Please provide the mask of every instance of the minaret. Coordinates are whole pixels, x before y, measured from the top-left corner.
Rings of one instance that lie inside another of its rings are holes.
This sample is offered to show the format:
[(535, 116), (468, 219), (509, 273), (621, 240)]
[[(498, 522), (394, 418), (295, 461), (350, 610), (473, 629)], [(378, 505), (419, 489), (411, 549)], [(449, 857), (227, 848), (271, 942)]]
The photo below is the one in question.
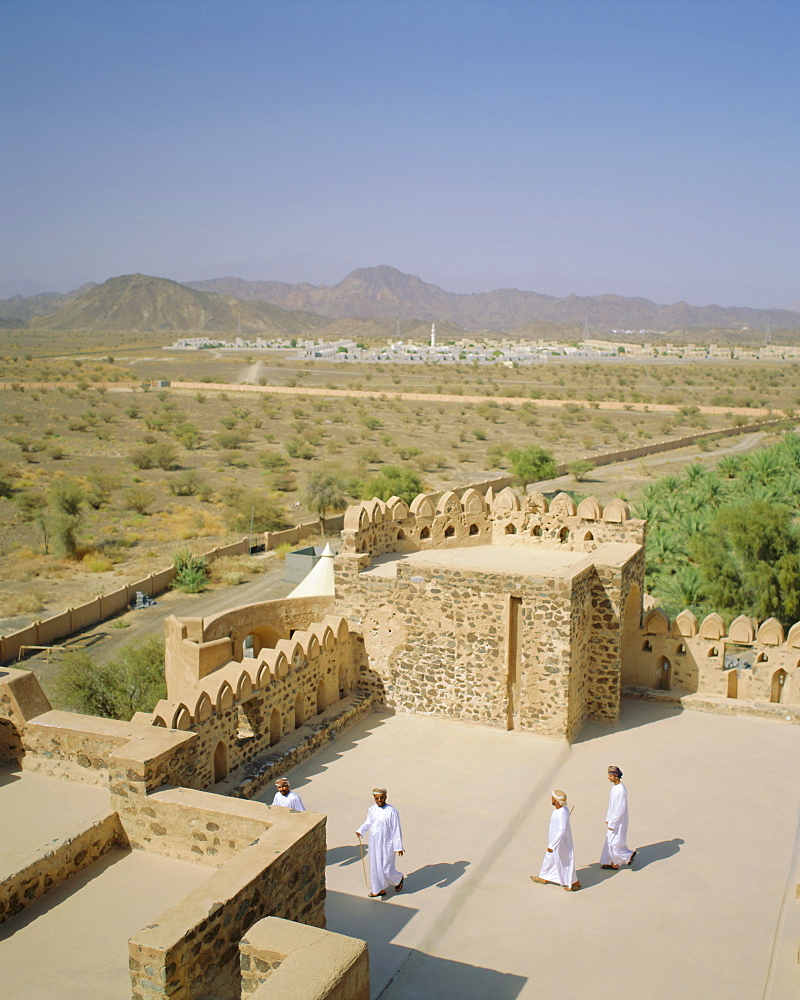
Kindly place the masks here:
[(430, 346), (432, 349), (435, 348), (436, 344), (435, 323), (432, 323), (431, 331)]

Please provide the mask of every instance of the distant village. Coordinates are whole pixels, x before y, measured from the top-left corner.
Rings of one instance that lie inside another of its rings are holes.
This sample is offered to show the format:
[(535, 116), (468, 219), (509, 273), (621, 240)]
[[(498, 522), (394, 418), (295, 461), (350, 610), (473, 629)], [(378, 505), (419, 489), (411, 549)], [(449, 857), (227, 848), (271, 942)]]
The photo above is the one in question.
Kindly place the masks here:
[(586, 339), (570, 345), (544, 340), (524, 341), (466, 338), (437, 343), (434, 323), (428, 343), (398, 340), (372, 347), (348, 339), (330, 341), (287, 338), (245, 338), (238, 336), (231, 341), (205, 337), (180, 338), (164, 349), (189, 350), (209, 349), (235, 351), (284, 350), (292, 352), (291, 360), (320, 360), (328, 362), (345, 362), (411, 364), (497, 364), (509, 367), (544, 363), (553, 358), (585, 359), (660, 358), (759, 360), (785, 360), (800, 359), (800, 347), (765, 343), (755, 347), (720, 345), (622, 343), (608, 340)]

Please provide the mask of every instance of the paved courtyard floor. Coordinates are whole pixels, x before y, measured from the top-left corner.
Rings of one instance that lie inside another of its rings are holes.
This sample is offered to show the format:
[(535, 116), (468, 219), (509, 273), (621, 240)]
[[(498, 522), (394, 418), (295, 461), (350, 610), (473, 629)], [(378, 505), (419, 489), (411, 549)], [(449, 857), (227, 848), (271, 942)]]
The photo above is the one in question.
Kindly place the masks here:
[[(794, 898), (799, 866), (800, 728), (776, 721), (724, 717), (626, 700), (620, 725), (614, 729), (591, 724), (572, 747), (529, 735), (407, 715), (375, 714), (290, 774), (308, 809), (328, 813), (328, 928), (369, 941), (373, 997), (385, 1000), (508, 1000), (558, 997), (562, 1000), (637, 998), (649, 1000), (796, 1000), (800, 993), (800, 900)], [(354, 830), (364, 819), (374, 785), (385, 785), (402, 819), (406, 851), (399, 868), (407, 874), (405, 891), (382, 900), (368, 900)], [(553, 786), (569, 793), (578, 871), (584, 890), (574, 893), (531, 883), (545, 852)], [(633, 868), (611, 873), (598, 868), (609, 788), (605, 769), (613, 762), (624, 770), (630, 805), (629, 845), (639, 849)]]

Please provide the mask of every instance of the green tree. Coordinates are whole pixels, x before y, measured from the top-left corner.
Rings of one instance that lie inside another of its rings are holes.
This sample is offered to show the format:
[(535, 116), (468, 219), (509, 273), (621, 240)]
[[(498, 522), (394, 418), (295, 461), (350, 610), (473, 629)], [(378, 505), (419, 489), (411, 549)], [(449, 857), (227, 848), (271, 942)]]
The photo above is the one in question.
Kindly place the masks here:
[(66, 653), (54, 682), (56, 696), (63, 706), (77, 712), (128, 721), (136, 711), (152, 711), (159, 700), (166, 697), (166, 685), (164, 677), (164, 643), (155, 636), (124, 647), (116, 657), (106, 663), (98, 663), (84, 650)]
[(800, 532), (794, 522), (793, 512), (788, 506), (763, 500), (752, 500), (721, 508), (712, 517), (705, 530), (689, 541), (689, 551), (699, 570), (702, 594), (717, 611), (735, 614), (744, 613), (762, 620), (774, 616), (787, 625), (800, 617)]
[(349, 497), (349, 483), (347, 478), (339, 469), (332, 467), (322, 467), (309, 474), (306, 480), (304, 491), (304, 498), (307, 506), (310, 511), (317, 514), (320, 520), (321, 532), (325, 531), (325, 517), (328, 512), (343, 509), (347, 504)]
[(360, 494), (363, 499), (377, 498), (385, 501), (396, 495), (410, 504), (423, 490), (423, 485), (417, 472), (407, 467), (388, 465), (383, 467), (379, 474), (365, 480), (361, 487)]
[(64, 558), (75, 559), (78, 553), (77, 532), (81, 523), (82, 509), (85, 499), (83, 489), (77, 481), (67, 478), (57, 480), (52, 484), (49, 497), (50, 503), (50, 520), (52, 536), (57, 550)]
[(557, 473), (556, 464), (552, 454), (537, 444), (520, 449), (512, 449), (506, 453), (511, 463), (512, 472), (520, 486), (554, 478)]
[(250, 532), (252, 526), (253, 532), (275, 531), (289, 526), (286, 509), (280, 498), (263, 490), (249, 490), (233, 489), (226, 494), (225, 501), (229, 509), (226, 519), (230, 531), (245, 533)]
[(567, 468), (570, 473), (577, 481), (581, 482), (585, 480), (589, 473), (593, 471), (595, 466), (592, 462), (584, 459), (579, 459), (569, 463)]

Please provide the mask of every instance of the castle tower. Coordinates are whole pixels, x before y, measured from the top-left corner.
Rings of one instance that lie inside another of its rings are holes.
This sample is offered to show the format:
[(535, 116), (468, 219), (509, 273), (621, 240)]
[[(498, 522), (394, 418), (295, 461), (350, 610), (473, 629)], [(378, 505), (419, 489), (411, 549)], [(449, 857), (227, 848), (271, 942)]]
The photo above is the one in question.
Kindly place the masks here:
[(435, 348), (436, 344), (435, 323), (432, 323), (431, 331), (430, 346), (432, 349)]

